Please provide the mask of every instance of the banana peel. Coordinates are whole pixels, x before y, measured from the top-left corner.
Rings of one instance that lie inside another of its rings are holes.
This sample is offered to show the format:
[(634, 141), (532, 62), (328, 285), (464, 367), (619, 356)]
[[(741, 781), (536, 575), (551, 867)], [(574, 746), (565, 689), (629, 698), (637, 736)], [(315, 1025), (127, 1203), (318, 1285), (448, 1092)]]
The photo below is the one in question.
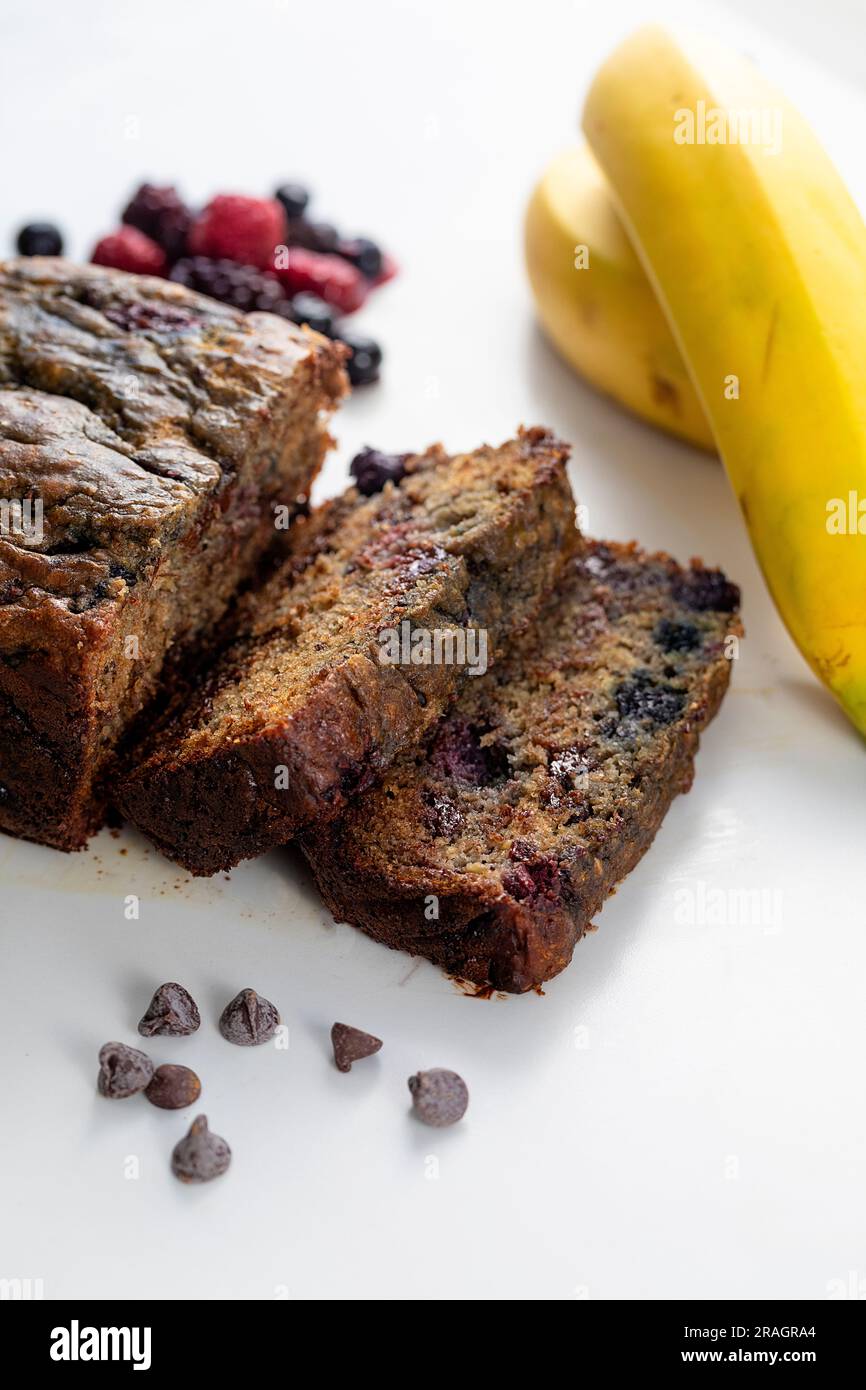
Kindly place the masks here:
[(685, 365), (654, 292), (615, 209), (600, 168), (585, 144), (562, 151), (548, 166), (533, 193), (526, 211), (524, 232), (525, 260), (540, 322), (550, 340), (569, 364), (593, 385), (645, 421), (703, 449), (715, 451), (712, 434)]
[(700, 36), (680, 36), (652, 26), (628, 38), (601, 67), (586, 99), (583, 128), (687, 365), (741, 506), (753, 545), (777, 606), (799, 649), (863, 735), (866, 729), (866, 226), (835, 169), (803, 118), (750, 64)]

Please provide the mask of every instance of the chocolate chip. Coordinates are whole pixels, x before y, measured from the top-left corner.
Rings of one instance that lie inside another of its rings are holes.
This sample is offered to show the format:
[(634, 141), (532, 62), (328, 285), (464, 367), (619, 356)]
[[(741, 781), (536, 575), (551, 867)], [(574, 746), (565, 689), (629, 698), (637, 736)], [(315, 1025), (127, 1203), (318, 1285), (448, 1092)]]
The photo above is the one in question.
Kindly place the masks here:
[(161, 985), (154, 994), (147, 1010), (138, 1025), (138, 1032), (144, 1036), (186, 1036), (196, 1031), (200, 1025), (200, 1013), (193, 999), (184, 987), (174, 982), (168, 982)]
[(356, 483), (359, 492), (366, 496), (370, 496), (382, 490), (388, 481), (398, 482), (404, 475), (406, 463), (411, 456), (410, 454), (398, 454), (392, 455), (365, 446), (351, 461), (349, 470)]
[(657, 725), (667, 725), (674, 721), (681, 712), (685, 703), (685, 693), (671, 686), (655, 681), (648, 671), (638, 671), (617, 686), (614, 697), (621, 717), (650, 722)]
[(154, 1073), (153, 1062), (144, 1052), (119, 1042), (107, 1042), (99, 1052), (100, 1067), (96, 1084), (101, 1095), (112, 1099), (129, 1097), (143, 1090), (149, 1085)]
[(225, 1039), (240, 1046), (253, 1046), (263, 1044), (273, 1037), (280, 1022), (279, 1013), (273, 1004), (250, 988), (246, 988), (227, 1004), (219, 1020), (219, 1030)]
[(677, 621), (665, 618), (659, 621), (654, 631), (653, 636), (654, 641), (666, 652), (683, 652), (695, 650), (701, 645), (701, 639), (699, 631), (695, 624), (687, 621)]
[(434, 1069), (420, 1072), (408, 1079), (414, 1110), (419, 1119), (431, 1126), (442, 1127), (457, 1123), (465, 1113), (469, 1099), (468, 1089), (462, 1078), (455, 1072), (445, 1069)]
[(199, 1115), (193, 1122), (187, 1134), (174, 1148), (171, 1161), (172, 1173), (185, 1183), (207, 1182), (217, 1177), (228, 1169), (231, 1159), (231, 1151), (225, 1140), (209, 1131), (206, 1115)]
[(145, 1092), (147, 1099), (157, 1107), (171, 1110), (185, 1107), (195, 1102), (199, 1097), (201, 1092), (201, 1083), (197, 1075), (189, 1068), (181, 1065), (165, 1064), (157, 1068)]
[(331, 1035), (335, 1064), (340, 1072), (349, 1072), (354, 1062), (377, 1053), (383, 1045), (381, 1040), (370, 1034), (345, 1024), (337, 1022), (332, 1026)]

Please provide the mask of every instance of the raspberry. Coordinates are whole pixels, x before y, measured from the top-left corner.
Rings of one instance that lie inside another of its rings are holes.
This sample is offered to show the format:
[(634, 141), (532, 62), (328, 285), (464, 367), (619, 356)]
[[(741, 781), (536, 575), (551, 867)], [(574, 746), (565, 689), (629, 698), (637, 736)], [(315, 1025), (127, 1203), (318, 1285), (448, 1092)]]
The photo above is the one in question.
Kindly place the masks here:
[(395, 278), (399, 271), (399, 268), (395, 260), (387, 253), (383, 253), (382, 258), (382, 265), (379, 273), (372, 282), (373, 287), (377, 288)]
[(273, 267), (274, 247), (285, 242), (287, 230), (286, 216), (281, 204), (275, 200), (254, 198), (240, 195), (219, 195), (211, 201), (193, 224), (188, 239), (190, 253), (215, 258), (224, 258), (264, 270)]
[(122, 226), (117, 231), (102, 238), (95, 247), (91, 257), (92, 263), (133, 273), (148, 275), (163, 275), (167, 262), (165, 252), (149, 237), (134, 227)]
[(283, 289), (273, 275), (266, 274), (251, 265), (242, 265), (230, 260), (198, 256), (179, 260), (172, 269), (169, 278), (192, 289), (244, 311), (260, 310), (280, 312), (285, 301)]
[(188, 234), (193, 221), (193, 214), (172, 186), (157, 186), (145, 183), (140, 186), (128, 204), (122, 215), (122, 222), (138, 229), (162, 247), (171, 262), (177, 260), (185, 251)]
[(298, 247), (292, 247), (286, 252), (285, 264), (276, 266), (276, 274), (289, 294), (294, 295), (302, 291), (310, 291), (344, 313), (351, 313), (362, 305), (367, 295), (368, 283), (362, 273), (354, 266), (337, 256), (321, 254)]

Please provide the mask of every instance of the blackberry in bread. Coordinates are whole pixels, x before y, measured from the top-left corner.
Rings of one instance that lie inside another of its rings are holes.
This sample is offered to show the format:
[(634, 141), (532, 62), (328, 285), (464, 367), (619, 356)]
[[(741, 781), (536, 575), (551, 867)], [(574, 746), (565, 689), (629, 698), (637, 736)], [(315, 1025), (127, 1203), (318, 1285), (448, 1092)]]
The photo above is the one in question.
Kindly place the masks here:
[(471, 683), (425, 745), (402, 755), (374, 788), (351, 804), (341, 819), (301, 841), (326, 903), (337, 920), (351, 923), (385, 944), (424, 957), (477, 986), (522, 993), (561, 972), (606, 897), (646, 852), (675, 794), (690, 788), (699, 734), (718, 709), (730, 676), (726, 639), (740, 633), (738, 589), (719, 572), (694, 563), (685, 569), (665, 555), (647, 555), (634, 546), (590, 542), (571, 562), (550, 604), (492, 672)]
[(529, 429), (502, 446), (448, 458), (440, 447), (401, 461), (402, 474), (369, 496), (355, 487), (292, 526), (285, 562), (266, 585), (241, 602), (236, 636), (195, 695), (141, 751), (117, 792), (120, 809), (168, 855), (197, 875), (226, 869), (336, 815), (350, 796), (371, 785), (398, 754), (421, 738), (444, 713), (481, 663), (464, 659), (473, 647), (492, 663), (508, 637), (534, 616), (579, 540), (566, 468), (567, 449), (543, 429)]
[(232, 597), (276, 540), (274, 507), (292, 508), (307, 493), (329, 442), (325, 419), (346, 390), (342, 348), (270, 314), (245, 315), (171, 283), (53, 259), (27, 258), (0, 266), (0, 829), (64, 849), (79, 848), (104, 818), (106, 783), (122, 736), (156, 691), (166, 658), (178, 659), (214, 629)]

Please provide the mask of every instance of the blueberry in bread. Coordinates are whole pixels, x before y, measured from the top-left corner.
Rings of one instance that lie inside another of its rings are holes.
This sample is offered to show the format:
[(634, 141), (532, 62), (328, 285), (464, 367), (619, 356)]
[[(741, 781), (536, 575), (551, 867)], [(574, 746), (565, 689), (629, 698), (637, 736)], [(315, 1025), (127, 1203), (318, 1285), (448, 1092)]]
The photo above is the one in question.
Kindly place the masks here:
[[(373, 492), (369, 478), (292, 526), (285, 563), (262, 589), (248, 596), (239, 609), (238, 635), (216, 663), (197, 695), (142, 749), (117, 791), (120, 809), (168, 855), (196, 874), (212, 873), (254, 856), (337, 814), (350, 796), (371, 785), (395, 757), (431, 729), (466, 683), (476, 681), (456, 639), (478, 638), (492, 663), (506, 639), (534, 616), (579, 540), (566, 468), (567, 448), (537, 427), (500, 446), (449, 458), (439, 447), (401, 461), (401, 473)], [(430, 652), (412, 646), (403, 660), (402, 638), (430, 639)]]
[(561, 972), (604, 899), (647, 850), (675, 794), (690, 787), (699, 733), (715, 714), (729, 681), (728, 638), (740, 634), (738, 589), (719, 572), (622, 545), (590, 542), (571, 562), (552, 602), (494, 670), (469, 686), (426, 744), (401, 756), (376, 787), (353, 803), (340, 820), (301, 841), (325, 900), (337, 920), (355, 924), (386, 945), (420, 955), (477, 986), (522, 993)]
[(325, 419), (346, 390), (341, 348), (269, 314), (244, 314), (167, 282), (33, 257), (0, 265), (0, 830), (66, 849), (79, 848), (103, 818), (106, 783), (121, 736), (157, 688), (167, 654), (178, 656), (214, 628), (236, 590), (275, 541), (275, 507), (290, 509), (308, 491), (329, 442)]

